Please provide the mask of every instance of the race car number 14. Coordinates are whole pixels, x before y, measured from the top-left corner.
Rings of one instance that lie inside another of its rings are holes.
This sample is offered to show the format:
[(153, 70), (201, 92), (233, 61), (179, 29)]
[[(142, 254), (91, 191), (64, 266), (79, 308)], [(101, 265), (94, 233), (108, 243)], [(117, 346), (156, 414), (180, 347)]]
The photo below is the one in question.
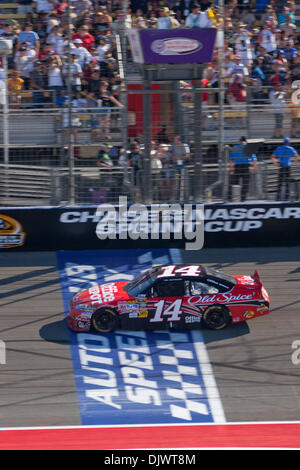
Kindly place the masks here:
[(177, 299), (172, 303), (165, 309), (165, 300), (161, 300), (154, 304), (154, 307), (156, 307), (155, 313), (154, 317), (149, 321), (152, 322), (161, 322), (163, 321), (163, 317), (165, 316), (169, 317), (168, 320), (169, 322), (176, 321), (180, 321), (180, 317), (182, 313), (181, 307), (182, 305), (182, 299)]
[(182, 268), (179, 268), (175, 270), (176, 266), (175, 265), (172, 265), (168, 266), (162, 267), (163, 273), (157, 276), (158, 278), (163, 277), (171, 277), (177, 275), (175, 274), (179, 274), (182, 276), (197, 276), (201, 274), (199, 265), (194, 265), (186, 266)]

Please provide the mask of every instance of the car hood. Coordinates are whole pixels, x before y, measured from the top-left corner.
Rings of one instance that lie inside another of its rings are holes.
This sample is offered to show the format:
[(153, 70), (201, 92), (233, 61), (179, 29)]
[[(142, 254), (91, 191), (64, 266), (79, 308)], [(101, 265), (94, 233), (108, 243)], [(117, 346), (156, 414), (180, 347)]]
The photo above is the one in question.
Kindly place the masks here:
[(85, 304), (89, 304), (93, 307), (97, 307), (102, 305), (113, 304), (116, 302), (121, 301), (127, 300), (131, 298), (129, 294), (123, 289), (128, 282), (129, 281), (118, 281), (118, 282), (99, 284), (101, 285), (96, 285), (88, 289), (84, 290), (77, 294), (72, 298), (72, 305)]

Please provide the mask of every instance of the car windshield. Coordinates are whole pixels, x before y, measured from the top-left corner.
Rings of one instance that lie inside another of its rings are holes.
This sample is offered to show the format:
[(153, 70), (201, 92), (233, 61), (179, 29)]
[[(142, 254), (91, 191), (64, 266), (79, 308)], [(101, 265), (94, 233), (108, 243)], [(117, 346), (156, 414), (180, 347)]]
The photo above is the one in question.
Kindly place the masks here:
[(155, 280), (156, 280), (157, 274), (160, 269), (160, 267), (156, 267), (158, 268), (153, 268), (144, 273), (141, 274), (137, 277), (131, 281), (128, 282), (124, 288), (128, 293), (130, 295), (134, 297), (138, 296), (138, 295), (143, 293), (150, 287), (151, 287)]
[(236, 284), (237, 282), (237, 281), (234, 277), (210, 268), (206, 268), (206, 272), (208, 276), (212, 276), (214, 278), (220, 281), (226, 281), (232, 284)]

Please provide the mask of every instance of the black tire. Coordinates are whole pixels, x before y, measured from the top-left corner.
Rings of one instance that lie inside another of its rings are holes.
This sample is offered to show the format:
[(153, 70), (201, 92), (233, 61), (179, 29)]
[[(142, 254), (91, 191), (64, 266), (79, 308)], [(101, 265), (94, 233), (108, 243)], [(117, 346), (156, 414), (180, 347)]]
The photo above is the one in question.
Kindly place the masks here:
[(218, 305), (214, 305), (207, 308), (204, 313), (202, 320), (203, 326), (209, 329), (214, 330), (219, 330), (224, 328), (231, 323), (231, 317), (229, 311), (225, 307)]
[(92, 317), (92, 326), (95, 331), (102, 333), (108, 333), (112, 332), (119, 327), (119, 320), (118, 315), (113, 309), (109, 308), (105, 308), (95, 312)]

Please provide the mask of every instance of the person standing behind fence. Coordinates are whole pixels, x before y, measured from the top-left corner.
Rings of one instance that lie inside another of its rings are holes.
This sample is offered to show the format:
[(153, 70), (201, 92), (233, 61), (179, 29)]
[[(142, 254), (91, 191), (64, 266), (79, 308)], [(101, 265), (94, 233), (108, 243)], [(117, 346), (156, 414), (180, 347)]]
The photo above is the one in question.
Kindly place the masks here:
[(285, 196), (288, 201), (290, 193), (291, 171), (291, 166), (296, 163), (299, 158), (297, 150), (293, 147), (289, 145), (290, 140), (287, 136), (284, 140), (283, 145), (278, 146), (271, 155), (271, 159), (275, 166), (279, 168), (279, 172), (277, 190), (277, 200), (281, 200), (281, 193), (282, 185), (285, 185)]
[(63, 89), (63, 83), (62, 68), (63, 66), (61, 58), (57, 55), (50, 55), (49, 57), (47, 70), (48, 82), (48, 88), (49, 90), (53, 90), (54, 93), (55, 91), (55, 97), (59, 96)]
[(144, 156), (141, 147), (136, 141), (131, 144), (130, 148), (130, 152), (128, 155), (129, 164), (132, 169), (133, 173), (133, 182), (135, 193), (135, 200), (139, 200), (141, 198), (143, 182), (143, 176)]
[(20, 76), (20, 72), (16, 70), (13, 70), (11, 76), (10, 76), (7, 81), (8, 87), (9, 103), (14, 109), (19, 108), (22, 99), (20, 94), (22, 90), (24, 85), (24, 81)]
[(33, 95), (33, 99), (34, 107), (36, 108), (40, 108), (44, 106), (40, 103), (43, 103), (45, 99), (44, 94), (46, 87), (46, 80), (44, 70), (44, 66), (41, 61), (36, 61), (34, 64), (34, 69), (32, 73), (30, 75), (30, 88), (34, 90)]
[(104, 132), (104, 138), (107, 140), (111, 140), (112, 138), (110, 134), (112, 105), (119, 107), (117, 108), (122, 108), (123, 104), (118, 101), (112, 94), (110, 89), (109, 82), (103, 79), (100, 83), (99, 92), (95, 93), (88, 93), (87, 98), (93, 102), (96, 102), (98, 106), (97, 114), (99, 127), (99, 139), (101, 136), (102, 132)]
[(286, 94), (282, 87), (280, 83), (275, 83), (272, 89), (269, 94), (269, 100), (271, 104), (274, 117), (275, 121), (275, 125), (273, 134), (273, 138), (283, 138), (283, 121), (287, 103), (285, 97)]
[(240, 23), (237, 27), (237, 32), (233, 36), (234, 41), (235, 51), (241, 59), (242, 64), (247, 67), (252, 65), (253, 59), (253, 55), (251, 45), (251, 34), (246, 28), (247, 25)]
[(241, 202), (245, 201), (248, 193), (249, 188), (250, 176), (250, 170), (256, 173), (257, 167), (257, 159), (255, 153), (249, 156), (245, 153), (244, 148), (247, 142), (245, 137), (241, 137), (239, 143), (240, 144), (235, 145), (229, 155), (229, 174), (230, 172), (228, 197), (229, 201), (232, 201), (232, 186), (240, 184), (240, 179), (242, 183), (241, 192)]
[(192, 8), (191, 12), (187, 17), (185, 21), (185, 27), (190, 28), (214, 28), (215, 26), (214, 22), (213, 21), (210, 17), (207, 10), (203, 11), (202, 12), (199, 3), (195, 3)]
[(180, 25), (176, 19), (171, 15), (170, 16), (170, 11), (168, 7), (163, 7), (162, 5), (159, 9), (159, 15), (157, 19), (157, 29), (173, 29), (179, 27)]
[(22, 47), (24, 43), (30, 43), (33, 48), (34, 46), (36, 53), (37, 57), (38, 56), (40, 47), (40, 40), (38, 34), (34, 31), (33, 30), (33, 25), (29, 22), (24, 24), (24, 29), (18, 36), (17, 44), (16, 47), (18, 51), (21, 47)]

